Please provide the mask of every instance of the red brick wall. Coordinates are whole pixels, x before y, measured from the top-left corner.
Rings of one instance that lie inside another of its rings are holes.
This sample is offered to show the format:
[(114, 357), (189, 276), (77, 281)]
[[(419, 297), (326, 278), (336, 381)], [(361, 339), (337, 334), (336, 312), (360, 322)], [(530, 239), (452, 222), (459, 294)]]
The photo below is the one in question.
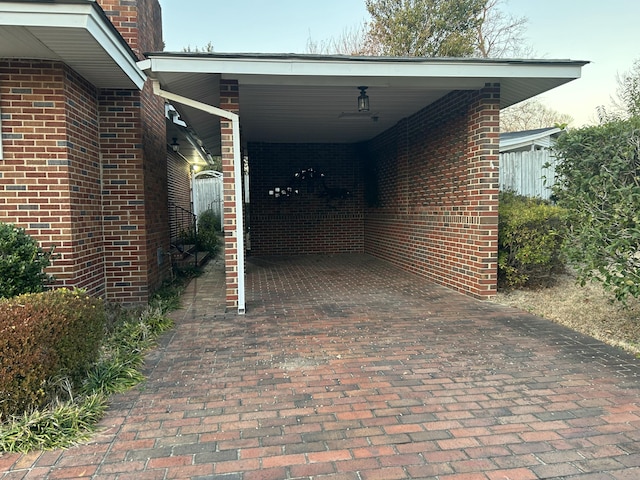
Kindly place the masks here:
[(145, 211), (146, 227), (147, 275), (146, 282), (151, 292), (155, 291), (170, 274), (170, 263), (163, 253), (168, 251), (170, 247), (170, 229), (168, 211), (168, 181), (166, 147), (166, 128), (164, 110), (164, 99), (153, 95), (150, 82), (147, 82), (141, 94), (142, 106), (142, 134)]
[(168, 198), (169, 204), (175, 204), (187, 210), (193, 210), (192, 206), (191, 191), (191, 170), (188, 161), (182, 156), (167, 148), (168, 193)]
[(56, 255), (49, 273), (55, 275), (57, 285), (85, 288), (94, 295), (104, 295), (104, 265), (102, 251), (100, 180), (100, 168), (98, 151), (97, 106), (95, 89), (62, 63), (12, 60), (0, 63), (0, 107), (3, 118), (2, 125), (4, 160), (0, 162), (0, 221), (16, 224), (24, 228), (46, 248), (54, 246)]
[[(153, 95), (148, 81), (142, 91), (128, 90), (103, 90), (99, 94), (101, 150), (104, 163), (103, 167), (105, 230), (105, 243), (107, 295), (129, 303), (145, 302), (152, 291), (156, 289), (169, 274), (170, 264), (165, 254), (169, 248), (169, 233), (164, 100)], [(158, 0), (99, 0), (100, 6), (140, 59), (144, 51), (162, 50), (161, 17)]]
[(145, 208), (140, 110), (140, 95), (138, 91), (102, 90), (99, 96), (99, 113), (100, 143), (103, 166), (103, 224), (105, 245), (107, 296), (111, 298), (129, 298), (131, 302), (142, 301), (146, 293), (141, 290), (145, 275), (147, 256), (145, 236)]
[[(233, 121), (221, 118), (220, 124), (223, 183), (223, 220), (224, 242), (226, 294), (226, 308), (231, 309), (239, 308), (239, 258), (238, 254), (239, 248), (238, 237), (245, 234), (239, 230), (237, 220), (236, 196), (243, 193), (235, 189), (235, 161), (233, 130)], [(237, 81), (223, 79), (220, 83), (220, 108), (235, 114), (239, 114), (239, 87)], [(240, 307), (244, 310), (244, 304)]]
[[(149, 84), (142, 90), (97, 90), (63, 63), (35, 60), (5, 60), (0, 62), (0, 103), (4, 152), (4, 160), (0, 161), (0, 220), (21, 225), (45, 247), (54, 246), (57, 255), (50, 270), (59, 285), (86, 288), (91, 294), (113, 298), (126, 303), (143, 303), (170, 273), (170, 263), (163, 253), (169, 250), (169, 236), (164, 101), (153, 95)], [(161, 29), (160, 8), (157, 0), (106, 0), (101, 4), (135, 50), (161, 50)]]
[(454, 92), (396, 126), (370, 142), (366, 176), (377, 206), (367, 208), (365, 219), (365, 252), (390, 261), (405, 269), (425, 276), (445, 286), (479, 297), (485, 297), (495, 294), (497, 261), (497, 221), (499, 114), (499, 85), (489, 85), (480, 92)]
[(65, 280), (77, 287), (85, 288), (93, 294), (101, 296), (105, 294), (104, 275), (105, 270), (101, 221), (102, 217), (101, 190), (100, 180), (101, 172), (98, 147), (97, 102), (95, 89), (80, 77), (67, 68), (66, 81), (66, 117), (68, 124), (68, 143), (71, 209), (71, 241), (72, 249), (70, 253), (74, 263), (75, 272)]
[(163, 51), (161, 8), (158, 0), (97, 0), (111, 22), (127, 42), (139, 59), (144, 59), (144, 52)]
[(149, 293), (155, 290), (169, 274), (170, 263), (163, 253), (169, 251), (169, 232), (165, 128), (163, 100), (151, 95), (147, 85), (143, 91), (104, 90), (99, 93), (99, 120), (103, 166), (103, 200), (107, 295), (132, 304), (146, 301)]
[(191, 172), (190, 165), (184, 157), (167, 148), (168, 193), (169, 211), (169, 217), (172, 234), (178, 235), (182, 231), (187, 231), (190, 227), (191, 221), (190, 217), (182, 215), (172, 207), (175, 205), (187, 211), (193, 211), (192, 197), (191, 192)]
[[(250, 207), (251, 255), (262, 255), (363, 252), (364, 248), (364, 215), (359, 150), (356, 145), (338, 144), (278, 144), (256, 143), (248, 146), (250, 173), (251, 203)], [(299, 189), (301, 193), (288, 198), (271, 196), (268, 191), (288, 186)], [(340, 194), (333, 197), (323, 195), (324, 190), (319, 173), (325, 173), (324, 182), (328, 188), (349, 190), (350, 195), (343, 199)], [(294, 173), (313, 167), (315, 173), (313, 181), (294, 179)]]

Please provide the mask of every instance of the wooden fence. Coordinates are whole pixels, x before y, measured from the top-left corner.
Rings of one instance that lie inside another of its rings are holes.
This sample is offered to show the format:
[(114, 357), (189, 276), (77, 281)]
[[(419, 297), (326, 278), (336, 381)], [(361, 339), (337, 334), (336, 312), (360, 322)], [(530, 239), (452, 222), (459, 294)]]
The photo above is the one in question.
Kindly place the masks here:
[(551, 195), (551, 188), (554, 182), (557, 160), (548, 149), (520, 152), (508, 152), (500, 154), (500, 168), (499, 175), (500, 191), (509, 189), (526, 196), (549, 199)]
[(223, 194), (222, 173), (213, 171), (203, 171), (194, 175), (193, 188), (193, 199), (194, 211), (197, 216), (208, 210), (212, 210), (220, 218), (221, 222), (220, 226), (222, 229), (222, 202)]

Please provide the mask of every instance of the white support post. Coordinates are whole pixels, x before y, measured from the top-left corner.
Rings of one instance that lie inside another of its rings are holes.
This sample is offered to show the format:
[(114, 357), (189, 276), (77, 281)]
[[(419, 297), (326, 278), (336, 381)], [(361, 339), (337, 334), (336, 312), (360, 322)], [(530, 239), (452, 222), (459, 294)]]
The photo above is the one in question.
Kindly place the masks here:
[(238, 314), (245, 314), (245, 291), (244, 238), (242, 175), (243, 171), (242, 166), (242, 160), (240, 156), (240, 140), (239, 117), (237, 114), (179, 95), (166, 91), (162, 90), (157, 80), (153, 80), (153, 88), (154, 94), (173, 102), (182, 104), (208, 113), (212, 115), (224, 118), (232, 122), (233, 150), (233, 155), (235, 182), (234, 184), (236, 208), (236, 231), (231, 233), (236, 235), (238, 263), (237, 267), (238, 273)]

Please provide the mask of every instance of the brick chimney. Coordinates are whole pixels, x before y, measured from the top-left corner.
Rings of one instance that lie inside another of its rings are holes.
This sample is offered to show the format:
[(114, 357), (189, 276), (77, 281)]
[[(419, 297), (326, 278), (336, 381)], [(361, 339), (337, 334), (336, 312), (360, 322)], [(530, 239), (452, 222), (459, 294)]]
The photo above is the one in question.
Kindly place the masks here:
[(98, 0), (98, 4), (102, 7), (111, 22), (128, 43), (140, 60), (145, 52), (162, 51), (164, 47), (162, 32), (162, 21), (161, 8), (158, 0)]

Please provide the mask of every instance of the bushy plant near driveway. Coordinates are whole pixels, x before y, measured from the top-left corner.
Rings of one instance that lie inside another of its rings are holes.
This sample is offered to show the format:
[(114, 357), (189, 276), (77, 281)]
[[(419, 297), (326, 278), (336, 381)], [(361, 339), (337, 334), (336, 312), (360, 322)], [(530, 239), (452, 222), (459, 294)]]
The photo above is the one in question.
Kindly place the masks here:
[(559, 204), (565, 208), (569, 215), (569, 230), (565, 250), (581, 281), (595, 280), (600, 282), (620, 300), (630, 297), (640, 297), (640, 117), (633, 117), (627, 120), (616, 120), (600, 125), (569, 131), (557, 139), (555, 152), (560, 161), (556, 168), (557, 180), (553, 189)]
[(561, 248), (566, 231), (565, 220), (566, 214), (564, 210), (539, 199), (528, 198), (510, 191), (500, 192), (499, 203), (498, 275), (500, 287), (509, 289), (532, 285), (543, 285), (552, 281), (552, 274), (562, 269)]
[(0, 298), (9, 298), (21, 294), (42, 292), (46, 284), (50, 282), (51, 278), (43, 270), (50, 265), (52, 250), (46, 251), (40, 247), (35, 239), (26, 234), (25, 230), (10, 224), (0, 222)]
[(42, 407), (53, 399), (59, 389), (56, 379), (65, 376), (75, 388), (79, 387), (87, 371), (98, 356), (98, 350), (103, 340), (105, 320), (104, 308), (101, 300), (90, 297), (80, 290), (60, 289), (41, 293), (27, 294), (0, 300), (0, 419), (29, 410)]
[(27, 410), (23, 413), (0, 418), (0, 452), (27, 452), (38, 449), (43, 450), (68, 447), (90, 438), (107, 407), (110, 394), (127, 390), (145, 379), (140, 371), (143, 363), (145, 352), (154, 345), (155, 339), (173, 325), (172, 320), (166, 315), (168, 311), (177, 308), (180, 295), (186, 283), (193, 275), (181, 276), (152, 298), (149, 306), (143, 309), (129, 309), (113, 304), (107, 304), (106, 339), (100, 349), (100, 354), (78, 386), (64, 377), (57, 378), (58, 396), (43, 408)]
[(127, 390), (145, 379), (140, 370), (144, 360), (145, 351), (152, 347), (156, 338), (174, 324), (159, 307), (149, 307), (141, 311), (118, 309), (118, 320), (113, 323), (113, 328), (100, 350), (100, 357), (88, 371), (81, 385), (77, 388), (65, 378), (59, 378), (58, 396), (48, 404), (40, 408), (27, 410), (23, 413), (1, 418), (0, 429), (0, 452), (26, 452), (36, 449), (66, 448), (91, 437), (107, 406), (109, 395)]

